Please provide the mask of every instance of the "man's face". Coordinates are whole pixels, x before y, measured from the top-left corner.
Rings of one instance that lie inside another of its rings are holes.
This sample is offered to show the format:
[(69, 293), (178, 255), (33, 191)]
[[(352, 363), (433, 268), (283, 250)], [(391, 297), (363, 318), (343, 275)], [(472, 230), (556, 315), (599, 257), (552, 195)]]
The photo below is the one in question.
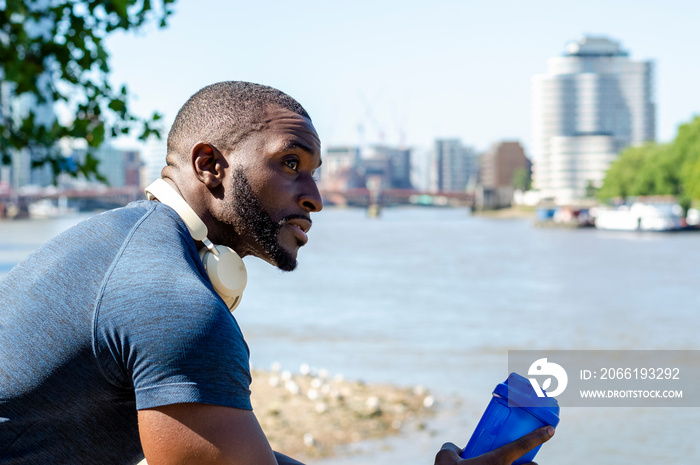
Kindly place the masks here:
[(322, 202), (313, 176), (320, 163), (320, 142), (311, 121), (286, 109), (273, 107), (266, 110), (265, 127), (248, 138), (239, 149), (234, 149), (229, 158), (231, 166), (231, 180), (224, 197), (224, 222), (233, 226), (234, 234), (230, 239), (239, 253), (256, 255), (285, 271), (295, 270), (298, 249), (308, 241), (307, 233), (311, 225), (310, 213), (322, 210)]

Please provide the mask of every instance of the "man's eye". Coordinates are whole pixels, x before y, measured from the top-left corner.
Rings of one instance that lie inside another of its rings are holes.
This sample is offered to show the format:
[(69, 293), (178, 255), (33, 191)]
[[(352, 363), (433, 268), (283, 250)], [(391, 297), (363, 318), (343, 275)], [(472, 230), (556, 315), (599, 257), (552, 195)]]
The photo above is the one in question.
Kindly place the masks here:
[(295, 171), (298, 169), (298, 164), (299, 164), (298, 160), (286, 160), (285, 163), (288, 167)]

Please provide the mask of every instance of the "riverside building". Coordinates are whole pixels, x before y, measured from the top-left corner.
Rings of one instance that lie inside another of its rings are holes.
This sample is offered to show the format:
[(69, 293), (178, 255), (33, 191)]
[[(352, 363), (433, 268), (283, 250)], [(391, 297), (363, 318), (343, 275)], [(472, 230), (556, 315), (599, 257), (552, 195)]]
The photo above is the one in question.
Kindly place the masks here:
[(655, 140), (655, 105), (653, 101), (653, 63), (649, 61), (632, 61), (627, 51), (623, 50), (618, 42), (604, 37), (586, 36), (567, 44), (562, 56), (548, 59), (547, 73), (532, 77), (533, 105), (533, 187), (540, 191), (540, 199), (550, 199), (559, 204), (566, 204), (584, 198), (589, 185), (600, 187), (609, 166), (625, 147)]
[(478, 156), (475, 150), (462, 144), (461, 140), (456, 139), (439, 139), (435, 140), (430, 170), (429, 190), (433, 192), (464, 192), (470, 182), (475, 182), (479, 171)]
[[(527, 157), (521, 144), (517, 141), (499, 141), (493, 143), (487, 151), (482, 156), (480, 161), (481, 173), (481, 183), (485, 188), (494, 189), (519, 189), (524, 190), (528, 186), (518, 185), (519, 181), (526, 185), (529, 180), (531, 175), (531, 162)], [(519, 174), (524, 178), (520, 180), (516, 179)]]

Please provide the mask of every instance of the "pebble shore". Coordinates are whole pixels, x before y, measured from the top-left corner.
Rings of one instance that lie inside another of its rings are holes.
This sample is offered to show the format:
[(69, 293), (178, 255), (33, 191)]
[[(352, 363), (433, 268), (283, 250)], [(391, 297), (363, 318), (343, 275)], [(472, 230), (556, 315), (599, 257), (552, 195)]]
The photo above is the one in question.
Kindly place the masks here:
[(324, 370), (316, 371), (303, 364), (298, 372), (283, 371), (276, 366), (270, 371), (253, 370), (252, 396), (251, 400), (258, 419), (274, 450), (278, 451), (304, 462), (318, 458), (332, 456), (338, 447), (369, 439), (375, 439), (397, 434), (408, 428), (425, 428), (423, 421), (433, 414), (436, 399), (422, 386), (407, 388), (386, 385), (367, 384), (361, 381), (349, 381), (338, 375), (332, 375)]

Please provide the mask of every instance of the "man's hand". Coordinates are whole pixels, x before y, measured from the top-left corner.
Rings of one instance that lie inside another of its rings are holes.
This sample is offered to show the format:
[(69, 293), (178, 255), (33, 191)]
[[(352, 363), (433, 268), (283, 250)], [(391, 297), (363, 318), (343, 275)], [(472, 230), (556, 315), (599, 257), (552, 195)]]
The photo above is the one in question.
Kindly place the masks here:
[(435, 465), (510, 465), (514, 461), (531, 450), (549, 440), (554, 434), (554, 428), (547, 426), (536, 430), (506, 445), (477, 457), (466, 459), (461, 459), (460, 454), (462, 450), (453, 443), (448, 443), (444, 444), (436, 456)]

